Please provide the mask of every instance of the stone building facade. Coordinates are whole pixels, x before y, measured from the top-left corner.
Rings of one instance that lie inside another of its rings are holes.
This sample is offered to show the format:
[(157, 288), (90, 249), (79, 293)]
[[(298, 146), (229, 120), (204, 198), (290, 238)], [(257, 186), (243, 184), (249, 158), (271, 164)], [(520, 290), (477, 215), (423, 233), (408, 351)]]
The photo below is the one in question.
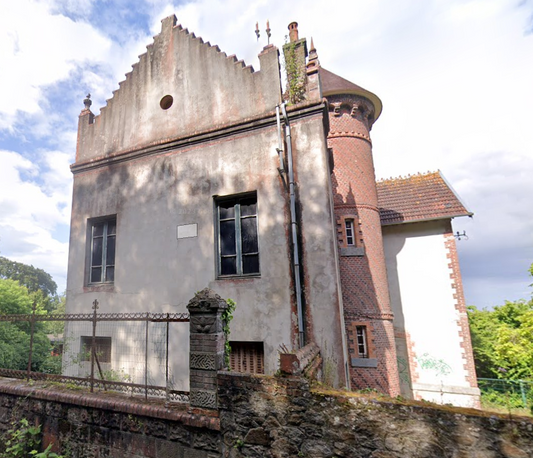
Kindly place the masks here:
[[(178, 26), (174, 16), (162, 20), (162, 29), (97, 117), (92, 113), (88, 97), (79, 119), (76, 161), (72, 166), (74, 183), (66, 309), (70, 313), (87, 312), (96, 298), (102, 312), (183, 312), (190, 297), (205, 286), (237, 303), (231, 330), (234, 371), (273, 373), (278, 369), (278, 348), (293, 350), (313, 341), (320, 347), (324, 363), (322, 376), (327, 383), (353, 389), (374, 388), (394, 396), (422, 397), (439, 384), (437, 378), (424, 379), (420, 358), (425, 354), (454, 368), (454, 379), (447, 383), (441, 370), (440, 386), (452, 392), (468, 388), (458, 403), (476, 405), (475, 381), (454, 241), (450, 223), (452, 217), (470, 215), (452, 190), (443, 206), (452, 202), (457, 212), (436, 211), (431, 220), (443, 223), (447, 254), (435, 264), (444, 264), (451, 296), (437, 306), (450, 312), (442, 339), (452, 334), (457, 344), (444, 354), (426, 351), (418, 339), (421, 334), (396, 319), (418, 303), (431, 300), (427, 293), (398, 299), (396, 278), (403, 278), (405, 259), (417, 256), (417, 249), (401, 256), (402, 274), (392, 278), (389, 264), (398, 261), (397, 245), (398, 231), (408, 237), (425, 220), (400, 218), (382, 230), (383, 216), (388, 211), (401, 215), (405, 209), (381, 201), (375, 179), (370, 132), (382, 109), (378, 96), (322, 68), (313, 45), (298, 37), (297, 23), (290, 24), (290, 43), (284, 46), (285, 57), (295, 62), (296, 99), (283, 92), (278, 48), (268, 44), (259, 55), (259, 72)], [(184, 356), (172, 360), (172, 377), (178, 389), (188, 385), (188, 330), (173, 334), (169, 345)], [(120, 350), (131, 337), (116, 327), (110, 333), (110, 365), (119, 369), (136, 365), (123, 359)], [(66, 331), (71, 356), (78, 351), (77, 343), (84, 332), (72, 325)], [(410, 320), (416, 330), (423, 324)]]

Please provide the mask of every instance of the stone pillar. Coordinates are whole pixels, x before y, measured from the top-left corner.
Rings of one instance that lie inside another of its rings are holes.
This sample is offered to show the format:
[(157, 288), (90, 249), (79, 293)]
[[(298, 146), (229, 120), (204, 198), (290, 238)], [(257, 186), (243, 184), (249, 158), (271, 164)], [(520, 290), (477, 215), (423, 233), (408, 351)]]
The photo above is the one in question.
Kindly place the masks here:
[(226, 301), (207, 287), (194, 296), (187, 306), (190, 316), (190, 407), (213, 409), (218, 409), (217, 394), (217, 371), (224, 369), (224, 355), (225, 337), (223, 331), (222, 314), (227, 307)]

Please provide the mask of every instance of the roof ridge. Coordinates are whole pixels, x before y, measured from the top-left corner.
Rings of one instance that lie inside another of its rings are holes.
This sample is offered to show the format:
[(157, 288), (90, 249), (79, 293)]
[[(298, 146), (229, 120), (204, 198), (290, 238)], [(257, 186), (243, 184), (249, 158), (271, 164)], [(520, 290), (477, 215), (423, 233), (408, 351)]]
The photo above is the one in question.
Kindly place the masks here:
[(423, 177), (440, 173), (440, 170), (437, 169), (436, 171), (418, 172), (415, 174), (409, 174), (405, 176), (400, 175), (396, 177), (383, 178), (379, 178), (376, 182), (377, 183), (382, 183), (389, 182), (406, 180), (419, 177)]

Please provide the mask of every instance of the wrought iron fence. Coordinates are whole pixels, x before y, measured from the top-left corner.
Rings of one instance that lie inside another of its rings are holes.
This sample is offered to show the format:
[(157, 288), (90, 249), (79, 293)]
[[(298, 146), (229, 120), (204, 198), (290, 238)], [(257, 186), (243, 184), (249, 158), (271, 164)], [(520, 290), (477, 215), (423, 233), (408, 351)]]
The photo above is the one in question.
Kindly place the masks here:
[(508, 410), (530, 410), (533, 414), (533, 381), (523, 380), (511, 380), (482, 378), (478, 378), (478, 386), (481, 392), (482, 403), (488, 407), (495, 406), (499, 406)]
[[(179, 337), (188, 341), (189, 330), (175, 328), (189, 322), (189, 313), (97, 313), (98, 301), (93, 301), (93, 313), (83, 314), (39, 314), (34, 311), (28, 315), (0, 315), (0, 376), (31, 380), (44, 380), (86, 387), (92, 392), (96, 390), (115, 391), (135, 395), (161, 397), (170, 402), (189, 402), (189, 392), (176, 388), (188, 382), (187, 349), (180, 347)], [(181, 359), (181, 365), (172, 364)]]

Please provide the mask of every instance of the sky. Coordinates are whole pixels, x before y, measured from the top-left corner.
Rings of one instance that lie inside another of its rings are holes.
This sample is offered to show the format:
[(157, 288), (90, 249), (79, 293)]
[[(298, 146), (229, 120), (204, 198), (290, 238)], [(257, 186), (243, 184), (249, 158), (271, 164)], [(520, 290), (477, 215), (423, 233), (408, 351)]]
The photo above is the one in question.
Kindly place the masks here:
[[(440, 169), (475, 217), (454, 219), (454, 231), (466, 232), (468, 239), (457, 240), (467, 304), (482, 308), (532, 296), (527, 270), (533, 258), (533, 0), (338, 0), (329, 3), (322, 0), (244, 0), (171, 2), (162, 0), (0, 0), (0, 255), (49, 271), (63, 292), (66, 284), (72, 180), (69, 164), (74, 162), (78, 119), (86, 93), (92, 93), (92, 111), (97, 114), (159, 31), (162, 19), (174, 13), (183, 27), (259, 69), (257, 55), (267, 43), (266, 20), (272, 29), (271, 43), (282, 48), (290, 21), (298, 21), (300, 37), (313, 38), (321, 66), (377, 94), (383, 102), (383, 112), (372, 131), (376, 176), (384, 179)], [(254, 32), (257, 21), (262, 35), (257, 40)]]

